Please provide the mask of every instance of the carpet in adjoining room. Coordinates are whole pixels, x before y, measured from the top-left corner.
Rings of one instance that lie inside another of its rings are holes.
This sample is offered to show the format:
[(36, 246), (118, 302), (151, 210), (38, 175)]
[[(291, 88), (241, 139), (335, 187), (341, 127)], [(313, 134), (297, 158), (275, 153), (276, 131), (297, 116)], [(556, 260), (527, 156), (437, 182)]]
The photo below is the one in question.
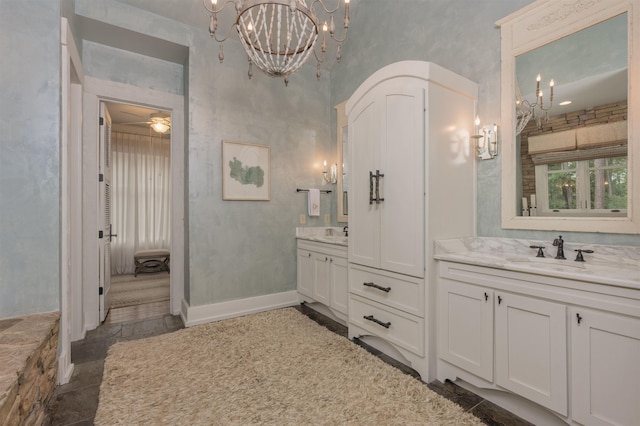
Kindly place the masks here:
[(170, 276), (165, 272), (160, 274), (148, 274), (135, 276), (129, 275), (113, 276), (111, 280), (110, 294), (111, 308), (117, 308), (136, 305), (170, 300)]

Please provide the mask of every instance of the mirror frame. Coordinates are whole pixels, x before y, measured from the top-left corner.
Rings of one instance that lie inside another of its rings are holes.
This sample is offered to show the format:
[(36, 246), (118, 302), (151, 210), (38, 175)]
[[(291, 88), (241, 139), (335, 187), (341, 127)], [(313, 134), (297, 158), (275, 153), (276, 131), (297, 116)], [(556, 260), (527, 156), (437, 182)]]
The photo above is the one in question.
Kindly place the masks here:
[(348, 126), (348, 122), (345, 110), (347, 101), (345, 101), (335, 106), (337, 113), (337, 156), (336, 154), (337, 162), (337, 183), (336, 187), (337, 207), (337, 222), (348, 222), (348, 215), (343, 213), (343, 168), (344, 161), (343, 156), (343, 128)]
[[(640, 141), (640, 120), (640, 35), (640, 4), (632, 4), (638, 0), (595, 0), (588, 2), (578, 0), (558, 2), (553, 0), (539, 0), (496, 22), (501, 30), (501, 110), (502, 132), (502, 229), (546, 230), (609, 233), (640, 234), (640, 196), (632, 196), (640, 191)], [(516, 171), (515, 96), (515, 60), (517, 56), (625, 12), (627, 13), (628, 38), (628, 108), (627, 116), (628, 146), (628, 165), (629, 171), (627, 216), (614, 218), (604, 217), (519, 217), (516, 206)]]

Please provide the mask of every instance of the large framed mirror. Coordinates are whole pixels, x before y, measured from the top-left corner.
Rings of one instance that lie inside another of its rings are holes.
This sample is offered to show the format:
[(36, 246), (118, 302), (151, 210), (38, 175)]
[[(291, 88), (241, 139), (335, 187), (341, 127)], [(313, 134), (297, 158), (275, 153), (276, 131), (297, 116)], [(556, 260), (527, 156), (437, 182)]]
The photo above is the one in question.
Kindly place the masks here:
[(348, 199), (349, 185), (348, 162), (348, 122), (345, 110), (346, 100), (335, 107), (337, 114), (337, 192), (337, 222), (348, 222)]
[(640, 234), (640, 198), (631, 196), (640, 188), (640, 121), (637, 116), (640, 109), (640, 88), (637, 84), (639, 78), (640, 32), (633, 23), (639, 23), (640, 6), (632, 0), (567, 0), (561, 1), (540, 0), (497, 22), (501, 29), (502, 43), (501, 107), (502, 111), (502, 227), (506, 229), (521, 229)]

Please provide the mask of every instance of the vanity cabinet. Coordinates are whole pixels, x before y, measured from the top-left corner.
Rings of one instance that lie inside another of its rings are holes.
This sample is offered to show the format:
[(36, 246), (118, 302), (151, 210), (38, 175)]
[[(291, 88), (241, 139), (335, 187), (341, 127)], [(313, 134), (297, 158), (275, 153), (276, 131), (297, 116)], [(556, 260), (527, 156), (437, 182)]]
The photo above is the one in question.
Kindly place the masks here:
[(571, 363), (572, 369), (571, 380), (573, 419), (584, 425), (637, 425), (640, 420), (640, 318), (636, 318), (592, 309), (575, 307), (570, 310), (571, 332)]
[(566, 363), (567, 359), (566, 308), (560, 304), (482, 286), (471, 285), (441, 278), (439, 289), (440, 306), (438, 347), (439, 357), (476, 376), (527, 398), (559, 413), (567, 414), (567, 394)]
[(516, 294), (500, 291), (495, 293), (495, 346), (496, 384), (515, 393), (563, 415), (567, 415), (567, 339), (566, 306), (561, 304), (521, 294)]
[(346, 318), (348, 309), (347, 255), (345, 246), (302, 240), (298, 240), (297, 249), (297, 291), (307, 300), (320, 303), (341, 314)]
[(438, 284), (438, 380), (461, 379), (479, 388), (508, 391), (548, 409), (570, 425), (636, 425), (640, 415), (640, 294), (640, 289), (629, 289), (450, 262), (440, 261)]
[(487, 381), (493, 381), (494, 349), (494, 294), (493, 290), (481, 286), (477, 286), (455, 281), (442, 279), (439, 286), (438, 349), (439, 358), (447, 361)]

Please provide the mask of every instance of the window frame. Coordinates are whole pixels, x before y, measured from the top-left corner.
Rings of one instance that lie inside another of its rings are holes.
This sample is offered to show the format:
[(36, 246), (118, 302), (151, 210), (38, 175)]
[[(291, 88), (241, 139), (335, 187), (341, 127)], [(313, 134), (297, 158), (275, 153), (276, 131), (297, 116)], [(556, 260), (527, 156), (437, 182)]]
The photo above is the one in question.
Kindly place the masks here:
[[(566, 171), (575, 171), (575, 175), (576, 209), (549, 209), (549, 192), (548, 187), (550, 174), (548, 164), (535, 165), (536, 196), (537, 204), (536, 208), (538, 216), (557, 216), (590, 217), (619, 217), (627, 215), (627, 209), (597, 209), (591, 208), (591, 189), (589, 172), (592, 168), (588, 165), (591, 160), (577, 160), (575, 169), (566, 169)], [(603, 168), (606, 169), (611, 168), (609, 165)], [(568, 161), (554, 164), (568, 163)]]

